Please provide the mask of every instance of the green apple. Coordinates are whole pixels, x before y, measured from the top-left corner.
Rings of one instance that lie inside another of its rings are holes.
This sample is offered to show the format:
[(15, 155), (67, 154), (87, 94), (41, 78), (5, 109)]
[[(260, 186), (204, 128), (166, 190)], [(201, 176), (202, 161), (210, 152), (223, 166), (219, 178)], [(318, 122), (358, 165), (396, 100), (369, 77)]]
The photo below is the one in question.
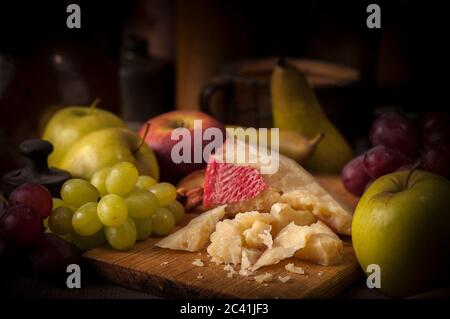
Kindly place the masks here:
[(72, 145), (81, 138), (87, 134), (101, 129), (115, 127), (125, 127), (124, 122), (117, 116), (105, 110), (97, 109), (94, 104), (90, 107), (77, 106), (65, 107), (54, 114), (46, 126), (42, 138), (52, 143), (55, 149), (48, 158), (49, 166), (58, 167), (62, 159)]
[(411, 173), (407, 171), (396, 172), (384, 176), (375, 181), (362, 196), (357, 206), (352, 225), (352, 239), (357, 258), (364, 271), (367, 271), (367, 265), (376, 264), (380, 266), (381, 284), (380, 290), (392, 296), (406, 296), (422, 291), (438, 280), (449, 276), (450, 266), (450, 181), (443, 177), (424, 171), (416, 170)]
[(59, 167), (71, 173), (73, 177), (83, 178), (89, 180), (95, 172), (103, 168), (112, 166), (119, 162), (129, 162), (134, 164), (141, 175), (147, 175), (159, 180), (159, 167), (155, 156), (153, 152), (143, 141), (138, 135), (125, 128), (108, 128), (90, 133), (78, 140), (67, 152), (61, 161)]

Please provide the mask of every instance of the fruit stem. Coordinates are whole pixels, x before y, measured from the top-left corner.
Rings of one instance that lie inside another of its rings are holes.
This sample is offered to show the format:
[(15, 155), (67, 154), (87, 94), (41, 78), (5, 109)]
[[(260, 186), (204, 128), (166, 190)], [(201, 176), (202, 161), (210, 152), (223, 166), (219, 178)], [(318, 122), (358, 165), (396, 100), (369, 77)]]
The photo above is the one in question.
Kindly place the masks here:
[(143, 137), (142, 137), (140, 142), (138, 146), (133, 152), (134, 155), (142, 146), (145, 142), (145, 140), (148, 134), (150, 126), (150, 123), (146, 123), (146, 125)]
[(90, 106), (91, 113), (94, 112), (97, 106), (101, 101), (101, 99), (100, 98), (96, 98), (92, 103)]
[(404, 189), (407, 189), (409, 182), (410, 179), (413, 173), (421, 164), (421, 160), (417, 160), (410, 170), (409, 171), (405, 182)]
[(311, 147), (314, 147), (318, 145), (320, 141), (324, 138), (325, 134), (321, 132), (322, 133), (319, 133), (314, 137), (310, 140), (309, 141)]
[(280, 67), (285, 68), (287, 66), (287, 62), (285, 57), (283, 56), (279, 56), (281, 57), (278, 57), (277, 61), (277, 65)]

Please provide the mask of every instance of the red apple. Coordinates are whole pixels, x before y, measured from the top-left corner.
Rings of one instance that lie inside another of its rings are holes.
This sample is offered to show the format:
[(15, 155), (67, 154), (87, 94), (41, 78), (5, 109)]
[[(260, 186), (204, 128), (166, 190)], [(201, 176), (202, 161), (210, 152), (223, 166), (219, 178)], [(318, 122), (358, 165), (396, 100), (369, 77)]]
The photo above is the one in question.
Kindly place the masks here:
[[(185, 176), (194, 171), (206, 167), (207, 157), (204, 153), (210, 153), (212, 144), (220, 146), (223, 142), (225, 138), (225, 128), (223, 124), (206, 114), (198, 111), (188, 110), (178, 110), (165, 113), (151, 119), (141, 127), (139, 134), (142, 138), (145, 134), (147, 124), (150, 124), (145, 140), (157, 157), (160, 168), (161, 176), (161, 180), (175, 183)], [(207, 137), (208, 134), (213, 134), (215, 137)]]

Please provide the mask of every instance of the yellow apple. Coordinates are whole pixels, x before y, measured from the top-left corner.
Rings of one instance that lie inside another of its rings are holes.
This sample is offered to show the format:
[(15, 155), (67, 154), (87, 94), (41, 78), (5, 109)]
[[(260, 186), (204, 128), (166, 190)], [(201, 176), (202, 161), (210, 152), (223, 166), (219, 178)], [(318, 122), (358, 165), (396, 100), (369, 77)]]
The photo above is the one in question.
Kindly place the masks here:
[(42, 138), (52, 143), (54, 147), (54, 150), (47, 159), (50, 166), (59, 168), (61, 161), (71, 146), (82, 137), (94, 131), (106, 128), (117, 127), (125, 127), (124, 123), (120, 118), (108, 111), (95, 108), (95, 103), (91, 107), (77, 106), (65, 107), (54, 114), (46, 126)]

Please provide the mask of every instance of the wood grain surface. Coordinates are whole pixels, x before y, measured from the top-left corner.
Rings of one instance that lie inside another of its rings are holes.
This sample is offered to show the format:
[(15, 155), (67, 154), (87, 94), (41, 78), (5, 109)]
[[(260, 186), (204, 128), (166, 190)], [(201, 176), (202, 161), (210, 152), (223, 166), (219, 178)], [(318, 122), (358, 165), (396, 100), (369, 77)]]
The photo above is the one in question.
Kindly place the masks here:
[[(125, 252), (117, 251), (109, 247), (98, 248), (85, 253), (83, 258), (103, 277), (113, 282), (126, 287), (170, 298), (330, 298), (355, 281), (362, 274), (352, 247), (350, 238), (346, 237), (344, 241), (344, 260), (342, 264), (328, 267), (317, 265), (292, 258), (283, 261), (278, 264), (261, 268), (256, 274), (270, 273), (275, 277), (272, 282), (259, 284), (250, 277), (236, 275), (232, 278), (227, 278), (227, 273), (222, 266), (211, 263), (205, 251), (198, 253), (175, 251), (153, 247), (159, 238), (151, 238), (144, 242), (137, 243), (133, 249)], [(358, 199), (347, 193), (343, 188), (338, 177), (323, 176), (318, 178), (319, 182), (341, 201), (350, 207), (354, 207)], [(290, 273), (284, 268), (287, 263), (293, 263), (304, 268), (306, 274), (302, 275)], [(277, 276), (291, 276), (290, 280), (283, 284), (278, 280)], [(191, 264), (197, 258), (203, 261), (204, 267), (199, 267)], [(187, 214), (186, 222), (197, 215)]]

